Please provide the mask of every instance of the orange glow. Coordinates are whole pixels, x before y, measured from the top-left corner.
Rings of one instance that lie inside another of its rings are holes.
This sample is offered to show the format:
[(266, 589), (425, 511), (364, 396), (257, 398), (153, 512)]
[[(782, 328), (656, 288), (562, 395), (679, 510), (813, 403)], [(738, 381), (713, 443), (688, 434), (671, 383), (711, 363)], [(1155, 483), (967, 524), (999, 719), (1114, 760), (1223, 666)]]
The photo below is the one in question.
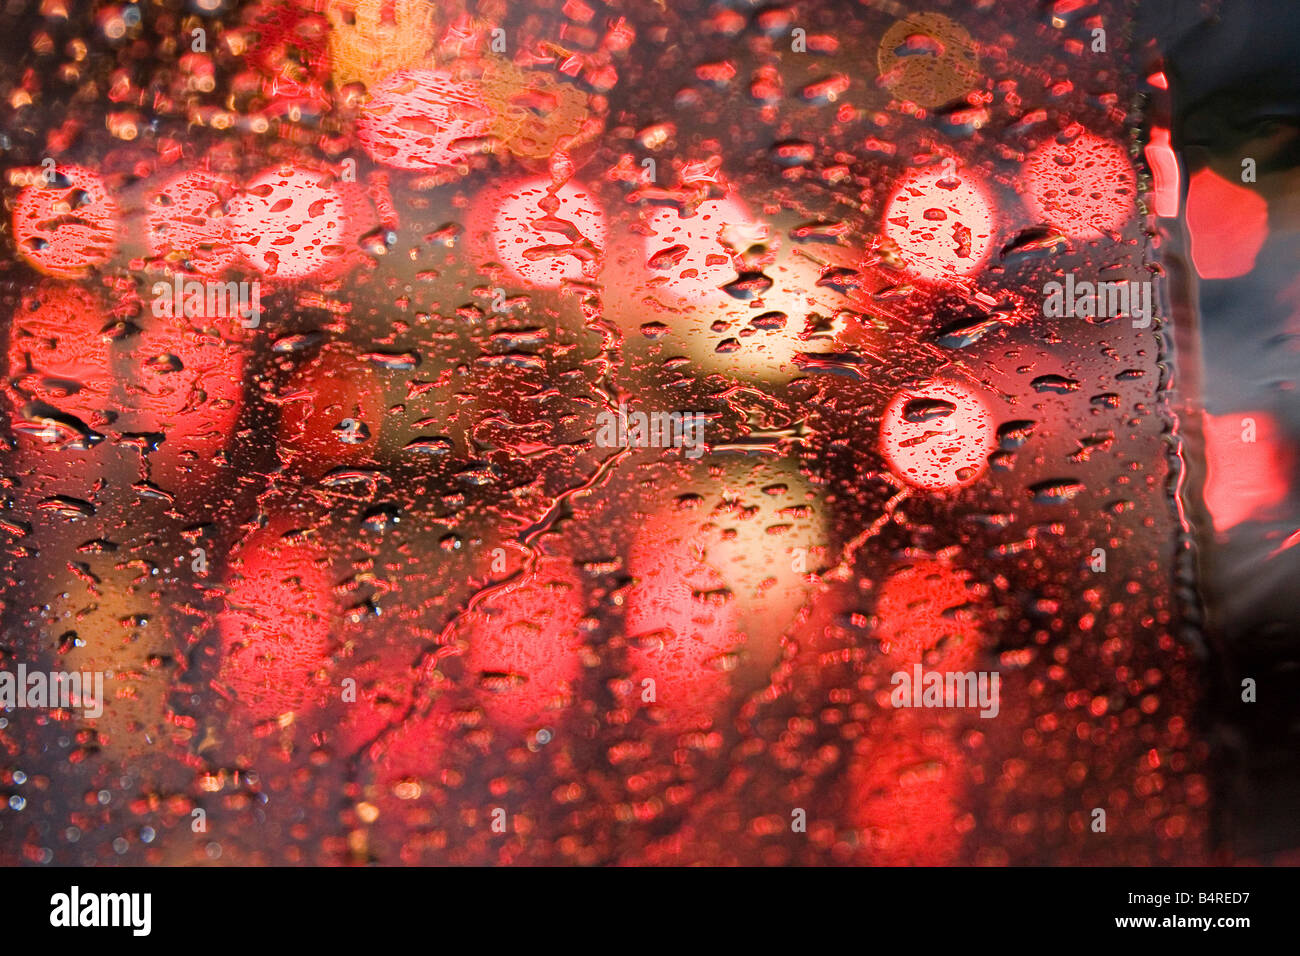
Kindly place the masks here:
[(931, 12), (912, 12), (893, 22), (881, 37), (877, 52), (878, 79), (895, 97), (930, 108), (955, 100), (978, 84), (980, 73), (977, 47), (966, 28), (942, 14)]
[(340, 89), (353, 82), (361, 82), (372, 88), (395, 69), (416, 64), (425, 57), (435, 42), (435, 16), (448, 13), (449, 0), (441, 0), (437, 5), (421, 0), (326, 0), (323, 11), (330, 24), (329, 41), (330, 62), (336, 88)]

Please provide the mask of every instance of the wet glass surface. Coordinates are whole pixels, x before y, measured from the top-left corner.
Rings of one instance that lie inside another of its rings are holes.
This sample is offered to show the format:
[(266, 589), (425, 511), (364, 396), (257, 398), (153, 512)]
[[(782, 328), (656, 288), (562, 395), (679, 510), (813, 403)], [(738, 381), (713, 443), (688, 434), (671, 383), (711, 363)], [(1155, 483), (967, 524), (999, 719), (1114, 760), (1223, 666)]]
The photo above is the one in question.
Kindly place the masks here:
[(0, 707), (0, 863), (79, 864), (1149, 864), (1256, 858), (1288, 847), (1276, 834), (1225, 844), (1214, 739), (1218, 646), (1202, 618), (1206, 522), (1252, 521), (1289, 501), (1289, 431), (1256, 415), (1274, 455), (1216, 507), (1200, 433), (1236, 432), (1240, 405), (1206, 397), (1194, 352), (1230, 348), (1180, 320), (1197, 203), (1217, 187), (1196, 173), (1158, 52), (1120, 3), (873, 3), (327, 2), (43, 3), (3, 13), (8, 54), (0, 71), (6, 243), (0, 302), (6, 321), (0, 664), (7, 673), (85, 674), (85, 688)]

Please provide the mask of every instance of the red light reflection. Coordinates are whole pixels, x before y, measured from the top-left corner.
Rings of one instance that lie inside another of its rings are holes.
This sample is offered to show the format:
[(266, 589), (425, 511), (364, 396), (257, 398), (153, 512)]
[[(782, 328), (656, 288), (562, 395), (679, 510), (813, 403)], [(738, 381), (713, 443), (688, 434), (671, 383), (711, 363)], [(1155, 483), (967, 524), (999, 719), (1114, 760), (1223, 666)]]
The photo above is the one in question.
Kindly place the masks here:
[(15, 201), (13, 215), (14, 236), (19, 253), (41, 272), (59, 278), (74, 279), (83, 277), (90, 268), (106, 263), (115, 251), (119, 227), (118, 206), (102, 179), (92, 170), (77, 166), (57, 166), (55, 183), (24, 188)]
[(878, 619), (876, 633), (881, 642), (881, 649), (895, 664), (908, 665), (924, 662), (926, 666), (952, 670), (964, 670), (973, 663), (979, 651), (980, 630), (974, 608), (974, 594), (969, 573), (938, 561), (924, 560), (899, 567), (882, 585), (874, 610)]
[(278, 435), (280, 448), (292, 456), (303, 456), (307, 463), (329, 464), (358, 457), (364, 449), (373, 447), (375, 434), (384, 418), (383, 390), (378, 377), (360, 357), (335, 350), (323, 351), (318, 360), (297, 369), (279, 394), (281, 413)]
[(320, 703), (323, 691), (314, 674), (328, 664), (334, 606), (331, 595), (333, 582), (320, 548), (301, 542), (287, 543), (275, 529), (260, 530), (232, 555), (225, 606), (216, 619), (223, 649), (219, 680), (234, 690), (241, 711), (258, 723)]
[(30, 401), (34, 399), (77, 417), (92, 428), (106, 425), (112, 405), (113, 370), (108, 339), (100, 331), (110, 322), (102, 303), (82, 288), (47, 282), (23, 296), (21, 307), (13, 316), (9, 340), (7, 389), (17, 413)]
[(972, 390), (956, 382), (936, 381), (898, 391), (887, 407), (881, 425), (881, 449), (891, 470), (910, 485), (929, 491), (951, 490), (973, 482), (986, 469), (988, 456), (995, 448), (993, 419), (983, 400)]
[(995, 206), (987, 187), (974, 173), (949, 166), (912, 170), (902, 178), (888, 204), (883, 218), (886, 236), (896, 244), (908, 270), (918, 277), (938, 281), (972, 274), (981, 267), (992, 250), (995, 227)]
[[(864, 836), (863, 860), (876, 865), (942, 865), (954, 862), (963, 844), (958, 824), (965, 793), (965, 758), (950, 720), (952, 711), (888, 710), (874, 732), (860, 743), (848, 768), (849, 818)], [(927, 669), (945, 672), (973, 670), (981, 649), (982, 634), (977, 609), (978, 596), (967, 571), (933, 559), (922, 559), (897, 567), (882, 585), (875, 609), (882, 656), (876, 666), (876, 686), (889, 688), (891, 674), (921, 664)], [(887, 701), (888, 692), (876, 696)]]
[(230, 232), (237, 249), (264, 275), (290, 279), (302, 279), (321, 276), (339, 265), (344, 255), (344, 204), (342, 196), (334, 187), (332, 174), (298, 167), (264, 171), (230, 202)]
[(582, 668), (578, 656), (583, 640), (577, 626), (583, 614), (581, 585), (567, 560), (542, 558), (537, 569), (527, 573), (521, 581), (505, 587), (465, 616), (462, 635), (469, 645), (467, 666), (475, 676), (481, 702), (490, 720), (516, 731), (536, 726), (566, 704)]
[(1092, 239), (1116, 232), (1131, 218), (1136, 191), (1136, 181), (1131, 162), (1123, 146), (1089, 132), (1081, 132), (1065, 143), (1053, 139), (1041, 145), (1031, 154), (1025, 169), (1028, 191), (1025, 195), (1026, 204), (1035, 216), (1073, 238)]
[(674, 730), (703, 729), (710, 725), (730, 689), (729, 673), (732, 656), (746, 640), (739, 628), (738, 609), (720, 573), (705, 563), (698, 552), (681, 535), (650, 528), (650, 533), (636, 540), (627, 559), (634, 582), (628, 593), (624, 623), (628, 644), (628, 663), (635, 696), (644, 694), (645, 680), (653, 680), (655, 710), (664, 724)]
[(1222, 532), (1246, 521), (1267, 517), (1288, 498), (1291, 462), (1285, 437), (1271, 414), (1261, 411), (1244, 411), (1225, 415), (1204, 414), (1206, 473), (1203, 495), (1216, 531)]
[(1181, 194), (1181, 176), (1178, 158), (1171, 145), (1169, 129), (1153, 125), (1150, 141), (1143, 150), (1154, 180), (1154, 209), (1157, 216), (1168, 218), (1177, 217)]
[(475, 83), (457, 80), (447, 72), (428, 70), (401, 70), (376, 86), (371, 100), (364, 106), (357, 124), (357, 139), (373, 159), (391, 167), (407, 170), (426, 170), (458, 165), (485, 145), (482, 141), (489, 131), (491, 116)]
[[(498, 190), (490, 190), (481, 197), (476, 218), (481, 225), (475, 230), (481, 254), (502, 264), (512, 278), (534, 288), (557, 289), (569, 282), (593, 279), (603, 258), (607, 232), (604, 211), (593, 193), (583, 185), (570, 182), (554, 190), (549, 179), (541, 177)], [(486, 242), (480, 240), (485, 229)]]
[(1248, 188), (1224, 179), (1207, 167), (1189, 179), (1186, 215), (1191, 258), (1199, 276), (1204, 279), (1227, 279), (1247, 274), (1254, 268), (1256, 257), (1268, 236), (1268, 208), (1266, 200)]
[(195, 169), (170, 180), (150, 201), (147, 217), (149, 251), (152, 256), (185, 263), (195, 272), (204, 276), (217, 276), (236, 262), (239, 257), (231, 242), (223, 205), (234, 195), (234, 184), (224, 176)]

